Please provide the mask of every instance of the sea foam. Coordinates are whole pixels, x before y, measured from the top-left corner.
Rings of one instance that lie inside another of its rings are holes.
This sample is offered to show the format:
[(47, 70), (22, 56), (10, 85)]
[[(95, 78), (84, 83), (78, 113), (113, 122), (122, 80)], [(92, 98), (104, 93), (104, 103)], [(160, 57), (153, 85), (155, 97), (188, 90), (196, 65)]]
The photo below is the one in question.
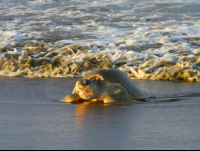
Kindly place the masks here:
[(197, 8), (200, 4), (198, 1), (179, 1), (175, 2), (170, 0), (164, 2), (150, 1), (152, 2), (142, 1), (123, 1), (119, 0), (111, 2), (106, 0), (90, 2), (89, 0), (85, 0), (81, 2), (75, 0), (71, 1), (39, 0), (27, 1), (19, 1), (9, 0), (0, 4), (1, 11), (0, 28), (0, 76), (6, 76), (39, 77), (39, 78), (76, 76), (81, 77), (92, 70), (99, 68), (114, 68), (122, 70), (132, 79), (159, 80), (169, 80), (200, 81), (200, 36), (200, 12)]

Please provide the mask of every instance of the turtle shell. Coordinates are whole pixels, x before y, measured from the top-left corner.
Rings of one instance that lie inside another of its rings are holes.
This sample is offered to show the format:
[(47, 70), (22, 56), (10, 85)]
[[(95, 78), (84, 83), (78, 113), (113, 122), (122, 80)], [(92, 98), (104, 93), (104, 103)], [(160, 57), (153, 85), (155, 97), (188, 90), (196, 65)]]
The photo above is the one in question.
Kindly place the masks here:
[(123, 87), (126, 91), (129, 98), (138, 99), (144, 99), (149, 97), (149, 94), (147, 93), (138, 86), (123, 72), (117, 69), (96, 69), (98, 70), (94, 70), (87, 74), (83, 79), (87, 79), (91, 80), (96, 77), (100, 78), (102, 80), (107, 84), (112, 85), (119, 85)]

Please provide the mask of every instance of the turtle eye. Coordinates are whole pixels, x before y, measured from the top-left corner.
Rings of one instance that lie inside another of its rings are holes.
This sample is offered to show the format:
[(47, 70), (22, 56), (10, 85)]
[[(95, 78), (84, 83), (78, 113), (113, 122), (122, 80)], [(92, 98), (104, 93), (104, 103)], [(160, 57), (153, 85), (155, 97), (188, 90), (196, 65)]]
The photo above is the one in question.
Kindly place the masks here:
[(85, 84), (88, 85), (89, 85), (90, 82), (87, 80)]
[(86, 85), (89, 85), (90, 83), (90, 81), (89, 80), (85, 80), (82, 82)]

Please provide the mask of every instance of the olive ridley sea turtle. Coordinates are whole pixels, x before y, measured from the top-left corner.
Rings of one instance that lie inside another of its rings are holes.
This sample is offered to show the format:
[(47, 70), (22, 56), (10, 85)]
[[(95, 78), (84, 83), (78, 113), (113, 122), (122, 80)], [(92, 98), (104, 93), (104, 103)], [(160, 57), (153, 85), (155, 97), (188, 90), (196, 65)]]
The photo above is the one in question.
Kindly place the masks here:
[(77, 81), (74, 89), (72, 93), (72, 94), (67, 95), (64, 99), (60, 100), (63, 102), (75, 102), (83, 100), (94, 101), (102, 101), (105, 103), (119, 102), (130, 101), (130, 99), (139, 100), (143, 100), (151, 96), (147, 93), (138, 86), (123, 72), (117, 69), (98, 69), (92, 71), (86, 75), (83, 79)]

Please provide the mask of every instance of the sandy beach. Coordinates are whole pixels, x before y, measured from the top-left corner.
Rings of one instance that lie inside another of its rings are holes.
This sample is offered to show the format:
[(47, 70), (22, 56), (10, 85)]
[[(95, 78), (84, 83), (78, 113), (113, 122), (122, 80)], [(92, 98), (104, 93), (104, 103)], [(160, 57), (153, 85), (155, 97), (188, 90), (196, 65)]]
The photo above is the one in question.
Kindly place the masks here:
[(138, 85), (149, 93), (152, 97), (142, 104), (120, 105), (114, 105), (106, 106), (102, 104), (89, 104), (85, 103), (71, 104), (66, 104), (59, 101), (73, 90), (77, 78), (49, 78), (45, 79), (13, 78), (0, 77), (0, 82), (0, 130), (0, 149), (10, 150), (11, 149), (21, 150), (37, 149), (111, 149), (200, 149), (199, 140), (200, 130), (199, 103), (200, 99), (199, 92), (200, 87), (199, 83), (177, 82), (155, 81), (135, 81)]

